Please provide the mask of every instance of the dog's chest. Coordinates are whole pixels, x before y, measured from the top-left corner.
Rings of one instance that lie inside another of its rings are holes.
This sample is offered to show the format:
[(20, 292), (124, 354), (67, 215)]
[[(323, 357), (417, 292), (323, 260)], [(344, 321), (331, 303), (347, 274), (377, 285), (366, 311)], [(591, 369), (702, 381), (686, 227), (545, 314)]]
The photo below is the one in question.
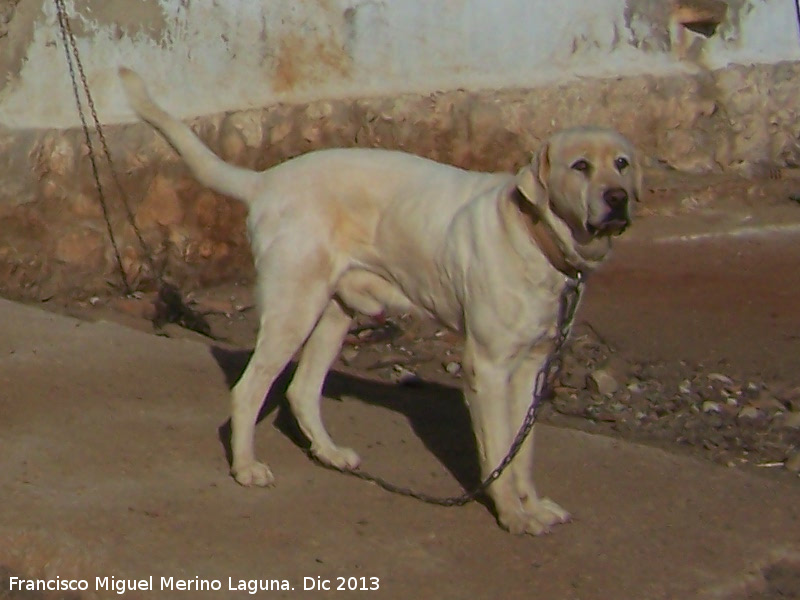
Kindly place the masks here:
[(467, 330), (487, 344), (493, 346), (500, 355), (525, 351), (556, 337), (558, 329), (560, 295), (567, 279), (559, 273), (555, 272), (532, 281), (516, 280), (501, 282), (496, 280), (488, 287), (469, 295), (465, 313)]

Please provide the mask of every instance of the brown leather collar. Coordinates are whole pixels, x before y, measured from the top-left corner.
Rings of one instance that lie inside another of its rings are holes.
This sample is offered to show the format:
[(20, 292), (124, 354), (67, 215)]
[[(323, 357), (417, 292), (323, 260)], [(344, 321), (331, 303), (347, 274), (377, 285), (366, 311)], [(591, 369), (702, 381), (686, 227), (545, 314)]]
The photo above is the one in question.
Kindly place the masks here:
[(585, 260), (580, 256), (580, 250), (576, 251), (576, 257), (581, 260), (576, 264), (562, 249), (554, 231), (545, 223), (532, 205), (518, 189), (514, 188), (511, 194), (512, 201), (523, 216), (523, 220), (529, 233), (541, 251), (553, 267), (570, 278), (574, 278), (588, 270), (591, 259)]
[(554, 267), (565, 275), (572, 278), (576, 277), (582, 270), (576, 265), (571, 264), (565, 255), (558, 246), (549, 228), (541, 221), (532, 222), (526, 219), (527, 226), (530, 233), (537, 245), (553, 267)]

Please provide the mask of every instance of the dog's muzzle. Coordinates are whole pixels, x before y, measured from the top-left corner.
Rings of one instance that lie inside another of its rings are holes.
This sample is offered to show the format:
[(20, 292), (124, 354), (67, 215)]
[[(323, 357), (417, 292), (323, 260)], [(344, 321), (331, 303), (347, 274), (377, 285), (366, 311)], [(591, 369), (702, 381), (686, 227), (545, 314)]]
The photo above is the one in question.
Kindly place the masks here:
[(589, 233), (593, 235), (618, 235), (622, 233), (630, 223), (628, 208), (629, 197), (627, 191), (623, 188), (609, 188), (603, 192), (603, 200), (608, 207), (608, 211), (600, 224), (587, 223), (586, 228)]

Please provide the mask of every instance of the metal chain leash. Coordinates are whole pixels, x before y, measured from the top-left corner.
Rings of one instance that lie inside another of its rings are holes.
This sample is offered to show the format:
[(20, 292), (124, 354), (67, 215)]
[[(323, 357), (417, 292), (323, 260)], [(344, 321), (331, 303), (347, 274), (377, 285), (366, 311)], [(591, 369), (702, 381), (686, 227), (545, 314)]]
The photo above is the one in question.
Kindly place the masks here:
[(122, 261), (118, 244), (111, 223), (107, 200), (101, 182), (89, 126), (86, 120), (85, 112), (78, 85), (78, 77), (76, 73), (76, 66), (80, 75), (90, 111), (110, 164), (111, 160), (99, 123), (83, 67), (80, 61), (74, 35), (67, 17), (64, 0), (55, 0), (60, 31), (67, 61), (77, 107), (84, 133), (85, 142), (88, 149), (88, 154), (108, 235), (111, 242), (125, 293), (130, 295), (132, 291)]
[[(158, 276), (150, 251), (136, 223), (129, 199), (117, 173), (102, 126), (99, 120), (83, 66), (79, 55), (76, 41), (66, 14), (64, 0), (55, 0), (57, 11), (74, 93), (83, 128), (95, 179), (109, 230), (111, 226), (108, 217), (105, 197), (100, 180), (95, 158), (94, 148), (91, 139), (90, 130), (86, 121), (83, 107), (78, 89), (77, 76), (79, 76), (87, 103), (104, 156), (109, 166), (111, 175), (120, 197), (128, 219), (138, 240), (145, 259), (154, 276)], [(110, 232), (126, 288), (128, 287), (125, 275), (113, 237), (113, 233)]]
[(117, 241), (112, 227), (108, 203), (99, 173), (95, 150), (89, 125), (87, 121), (78, 83), (79, 78), (82, 85), (84, 94), (103, 153), (129, 222), (140, 246), (144, 262), (159, 286), (158, 299), (154, 324), (160, 326), (167, 322), (173, 322), (192, 330), (212, 338), (210, 327), (203, 317), (186, 305), (178, 289), (164, 279), (164, 267), (158, 268), (137, 224), (127, 195), (116, 170), (103, 129), (99, 120), (75, 39), (68, 17), (64, 0), (54, 0), (63, 44), (77, 107), (83, 130), (89, 158), (101, 207), (125, 294), (131, 295), (133, 291), (123, 264)]
[(358, 470), (342, 470), (346, 474), (376, 484), (389, 492), (417, 499), (429, 504), (451, 507), (466, 505), (485, 492), (492, 483), (498, 479), (517, 455), (534, 426), (541, 400), (548, 395), (552, 380), (560, 367), (561, 355), (564, 345), (570, 334), (580, 300), (584, 283), (584, 275), (579, 272), (575, 277), (567, 280), (559, 296), (559, 314), (557, 330), (553, 348), (536, 376), (532, 399), (523, 421), (506, 455), (489, 475), (485, 477), (477, 487), (458, 496), (446, 497), (438, 497), (393, 484), (380, 477)]

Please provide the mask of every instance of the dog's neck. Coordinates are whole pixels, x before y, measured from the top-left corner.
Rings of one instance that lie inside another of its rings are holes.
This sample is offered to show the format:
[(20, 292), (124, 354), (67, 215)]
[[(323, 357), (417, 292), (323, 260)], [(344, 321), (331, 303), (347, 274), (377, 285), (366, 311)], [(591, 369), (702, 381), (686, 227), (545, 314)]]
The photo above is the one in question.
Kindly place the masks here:
[(550, 210), (545, 214), (541, 214), (514, 186), (509, 192), (509, 197), (524, 225), (529, 236), (554, 268), (569, 277), (575, 277), (579, 274), (587, 274), (595, 269), (602, 261), (610, 250), (610, 238), (595, 238), (584, 244), (579, 244), (574, 238), (568, 225)]

